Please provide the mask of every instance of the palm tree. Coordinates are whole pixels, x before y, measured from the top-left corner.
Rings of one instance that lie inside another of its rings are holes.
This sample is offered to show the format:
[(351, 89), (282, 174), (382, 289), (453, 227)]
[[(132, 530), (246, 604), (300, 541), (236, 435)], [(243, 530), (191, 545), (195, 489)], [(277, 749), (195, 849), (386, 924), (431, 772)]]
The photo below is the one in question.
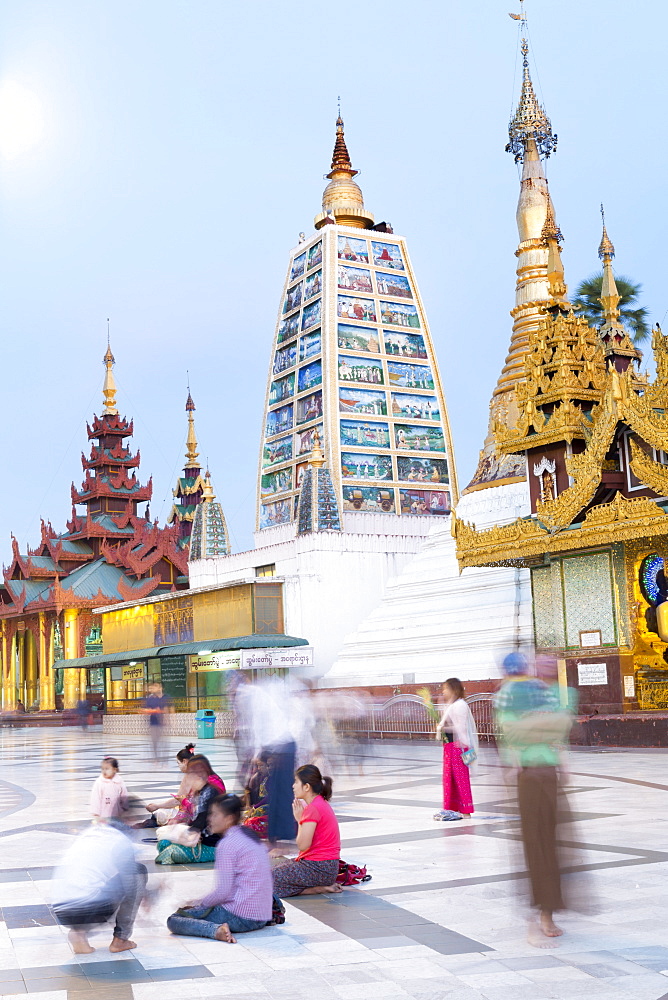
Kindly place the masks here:
[[(648, 308), (640, 306), (628, 308), (637, 303), (642, 291), (642, 285), (632, 282), (629, 278), (622, 276), (614, 276), (620, 298), (620, 321), (629, 328), (634, 343), (639, 343), (647, 339), (649, 335)], [(591, 326), (599, 327), (603, 319), (603, 310), (600, 300), (603, 276), (602, 272), (592, 275), (580, 283), (575, 292), (573, 307), (580, 312)]]

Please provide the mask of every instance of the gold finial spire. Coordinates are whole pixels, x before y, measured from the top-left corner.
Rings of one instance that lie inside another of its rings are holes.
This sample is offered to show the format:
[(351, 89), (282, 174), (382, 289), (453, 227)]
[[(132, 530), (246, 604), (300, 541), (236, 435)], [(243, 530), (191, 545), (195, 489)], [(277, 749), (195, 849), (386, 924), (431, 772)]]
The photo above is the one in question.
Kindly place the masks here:
[(523, 80), (520, 98), (517, 109), (509, 124), (509, 141), (505, 150), (513, 154), (516, 162), (523, 161), (529, 142), (534, 142), (540, 155), (546, 157), (556, 150), (558, 138), (553, 132), (550, 120), (536, 96), (530, 74), (528, 57), (529, 49), (527, 40), (523, 37), (521, 48), (523, 59)]
[(564, 270), (561, 258), (560, 244), (563, 240), (563, 236), (555, 218), (553, 202), (548, 193), (547, 212), (541, 235), (544, 244), (548, 251), (547, 264), (547, 277), (551, 298), (557, 302), (562, 302), (566, 299), (567, 289), (564, 278)]
[(362, 192), (359, 186), (353, 179), (359, 172), (352, 167), (344, 135), (344, 124), (339, 108), (339, 113), (336, 123), (336, 135), (330, 171), (326, 176), (329, 182), (323, 194), (322, 211), (314, 218), (315, 229), (320, 229), (332, 215), (336, 224), (366, 229), (371, 228), (374, 223), (374, 216), (365, 209)]
[[(604, 345), (606, 358), (612, 358), (619, 357), (640, 360), (642, 355), (634, 346), (628, 333), (621, 321), (619, 305), (621, 298), (618, 291), (612, 267), (612, 260), (615, 255), (615, 248), (607, 233), (603, 204), (601, 204), (602, 228), (602, 236), (598, 252), (599, 257), (603, 263), (603, 274), (600, 301), (603, 309), (603, 321), (599, 329), (599, 336)], [(628, 366), (628, 360), (623, 363)]]
[(188, 396), (185, 409), (188, 414), (188, 428), (186, 446), (186, 469), (191, 468), (199, 468), (198, 459), (199, 454), (197, 450), (198, 445), (195, 430), (193, 414), (195, 410), (195, 404), (188, 388)]
[(314, 468), (320, 468), (325, 465), (325, 458), (321, 448), (321, 441), (318, 429), (316, 428), (313, 435), (313, 445), (310, 457), (308, 461), (310, 466)]
[(602, 219), (602, 236), (598, 251), (599, 258), (603, 261), (603, 278), (601, 292), (601, 301), (605, 323), (615, 323), (619, 316), (619, 303), (620, 299), (612, 268), (612, 260), (615, 255), (615, 248), (607, 233), (605, 222), (605, 215), (602, 203), (600, 207)]
[(113, 373), (113, 367), (115, 360), (110, 347), (109, 332), (108, 327), (108, 342), (106, 351), (103, 360), (106, 370), (103, 388), (103, 396), (104, 404), (103, 415), (115, 415), (119, 412), (116, 406), (116, 394), (117, 390)]
[(215, 500), (215, 492), (214, 492), (211, 480), (211, 475), (209, 469), (207, 468), (204, 479), (204, 486), (202, 492), (202, 502), (210, 502)]

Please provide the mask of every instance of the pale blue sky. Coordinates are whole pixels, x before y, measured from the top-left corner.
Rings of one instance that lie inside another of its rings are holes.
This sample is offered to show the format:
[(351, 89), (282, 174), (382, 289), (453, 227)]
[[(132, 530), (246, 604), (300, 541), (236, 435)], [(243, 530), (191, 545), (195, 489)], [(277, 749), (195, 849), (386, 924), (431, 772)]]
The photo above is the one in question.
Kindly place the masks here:
[[(300, 230), (311, 231), (331, 157), (337, 94), (341, 95), (348, 144), (369, 209), (407, 237), (439, 358), (453, 432), (461, 484), (470, 479), (486, 429), (489, 398), (508, 347), (514, 288), (518, 170), (504, 150), (508, 117), (517, 93), (517, 25), (507, 16), (515, 0), (452, 3), (445, 0), (361, 0), (356, 5), (247, 3), (162, 0), (6, 0), (0, 14), (0, 82), (13, 81), (34, 92), (44, 107), (44, 136), (28, 154), (0, 161), (0, 238), (3, 342), (2, 443), (7, 480), (0, 502), (0, 557), (10, 561), (10, 530), (24, 546), (38, 541), (40, 514), (61, 530), (70, 511), (69, 482), (81, 480), (80, 451), (87, 448), (85, 421), (99, 405), (107, 319), (110, 315), (121, 410), (135, 419), (135, 447), (141, 448), (143, 477), (154, 476), (153, 516), (166, 517), (184, 455), (186, 375), (189, 368), (203, 462), (207, 455), (237, 550), (251, 545), (256, 475), (266, 375), (288, 254)], [(571, 287), (596, 268), (602, 199), (619, 271), (641, 281), (653, 320), (666, 315), (666, 199), (665, 51), (667, 4), (646, 2), (642, 22), (623, 0), (527, 0), (538, 87), (559, 138), (559, 152), (547, 163), (551, 188), (564, 238), (564, 262)]]

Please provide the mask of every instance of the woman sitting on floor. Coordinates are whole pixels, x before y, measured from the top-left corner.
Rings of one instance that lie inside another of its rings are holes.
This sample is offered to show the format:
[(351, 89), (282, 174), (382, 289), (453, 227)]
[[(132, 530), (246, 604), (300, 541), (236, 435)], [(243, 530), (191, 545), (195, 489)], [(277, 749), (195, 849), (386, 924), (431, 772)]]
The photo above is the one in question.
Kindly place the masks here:
[(271, 922), (273, 894), (271, 868), (267, 852), (254, 832), (240, 825), (243, 801), (235, 794), (214, 797), (210, 807), (208, 822), (210, 831), (220, 837), (215, 850), (215, 884), (213, 890), (200, 900), (178, 910), (168, 918), (167, 925), (172, 934), (197, 936), (235, 943), (234, 934), (256, 930)]
[(223, 794), (227, 791), (223, 780), (213, 770), (207, 758), (203, 755), (194, 753), (194, 744), (190, 743), (176, 754), (177, 764), (179, 768), (184, 774), (177, 792), (164, 802), (160, 803), (150, 803), (145, 807), (153, 815), (142, 825), (146, 827), (188, 822), (193, 819), (193, 805), (188, 794), (190, 782), (187, 773), (189, 762), (197, 760), (204, 761), (209, 770), (208, 782), (213, 786), (217, 794)]
[(299, 853), (296, 859), (287, 861), (273, 868), (274, 894), (280, 898), (329, 892), (338, 892), (342, 889), (336, 882), (339, 871), (340, 837), (338, 822), (329, 801), (332, 794), (332, 778), (322, 776), (316, 765), (308, 764), (297, 769), (293, 786), (295, 798), (292, 808), (294, 816), (298, 824), (297, 843)]
[(162, 827), (163, 839), (158, 839), (158, 852), (156, 864), (183, 864), (209, 862), (214, 860), (215, 854), (214, 848), (221, 837), (208, 829), (208, 815), (210, 804), (219, 793), (217, 787), (211, 783), (212, 770), (207, 759), (203, 757), (195, 757), (188, 762), (185, 778), (188, 780), (187, 796), (193, 805), (193, 818), (188, 822)]
[(247, 806), (243, 825), (251, 829), (263, 839), (267, 839), (268, 825), (268, 819), (267, 815), (270, 789), (271, 767), (271, 756), (269, 752), (263, 751), (251, 761), (251, 772), (245, 792)]

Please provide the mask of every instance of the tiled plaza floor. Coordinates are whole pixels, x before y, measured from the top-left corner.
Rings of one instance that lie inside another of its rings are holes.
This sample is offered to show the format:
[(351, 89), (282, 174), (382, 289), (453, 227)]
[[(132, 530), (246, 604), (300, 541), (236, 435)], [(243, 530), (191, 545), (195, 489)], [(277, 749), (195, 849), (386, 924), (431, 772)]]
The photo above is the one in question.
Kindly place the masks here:
[[(562, 915), (563, 936), (556, 951), (537, 951), (525, 941), (526, 883), (517, 835), (517, 819), (494, 751), (484, 750), (474, 783), (477, 818), (452, 824), (436, 824), (431, 817), (440, 804), (439, 748), (434, 744), (382, 743), (366, 761), (360, 776), (356, 759), (341, 754), (334, 763), (335, 807), (342, 824), (344, 859), (369, 866), (373, 881), (335, 897), (288, 901), (286, 924), (239, 937), (235, 947), (208, 940), (171, 937), (164, 924), (168, 913), (208, 890), (212, 878), (209, 866), (189, 869), (154, 867), (152, 845), (141, 844), (141, 858), (148, 864), (151, 886), (161, 889), (151, 912), (141, 912), (135, 928), (136, 952), (109, 954), (110, 927), (92, 934), (95, 954), (75, 957), (49, 909), (52, 867), (87, 820), (89, 792), (103, 754), (118, 755), (128, 788), (149, 800), (167, 794), (179, 780), (172, 756), (183, 742), (172, 738), (162, 767), (150, 764), (146, 740), (136, 737), (109, 737), (67, 729), (1, 730), (0, 738), (0, 997), (39, 995), (42, 1000), (155, 1000), (237, 997), (243, 1000), (414, 998), (418, 1000), (541, 1000), (547, 998), (619, 1000), (668, 998), (668, 756), (662, 751), (577, 751), (571, 756), (570, 801), (574, 819), (563, 850), (570, 873), (564, 879), (580, 910)], [(229, 741), (211, 740), (199, 745), (232, 787), (236, 758)]]

